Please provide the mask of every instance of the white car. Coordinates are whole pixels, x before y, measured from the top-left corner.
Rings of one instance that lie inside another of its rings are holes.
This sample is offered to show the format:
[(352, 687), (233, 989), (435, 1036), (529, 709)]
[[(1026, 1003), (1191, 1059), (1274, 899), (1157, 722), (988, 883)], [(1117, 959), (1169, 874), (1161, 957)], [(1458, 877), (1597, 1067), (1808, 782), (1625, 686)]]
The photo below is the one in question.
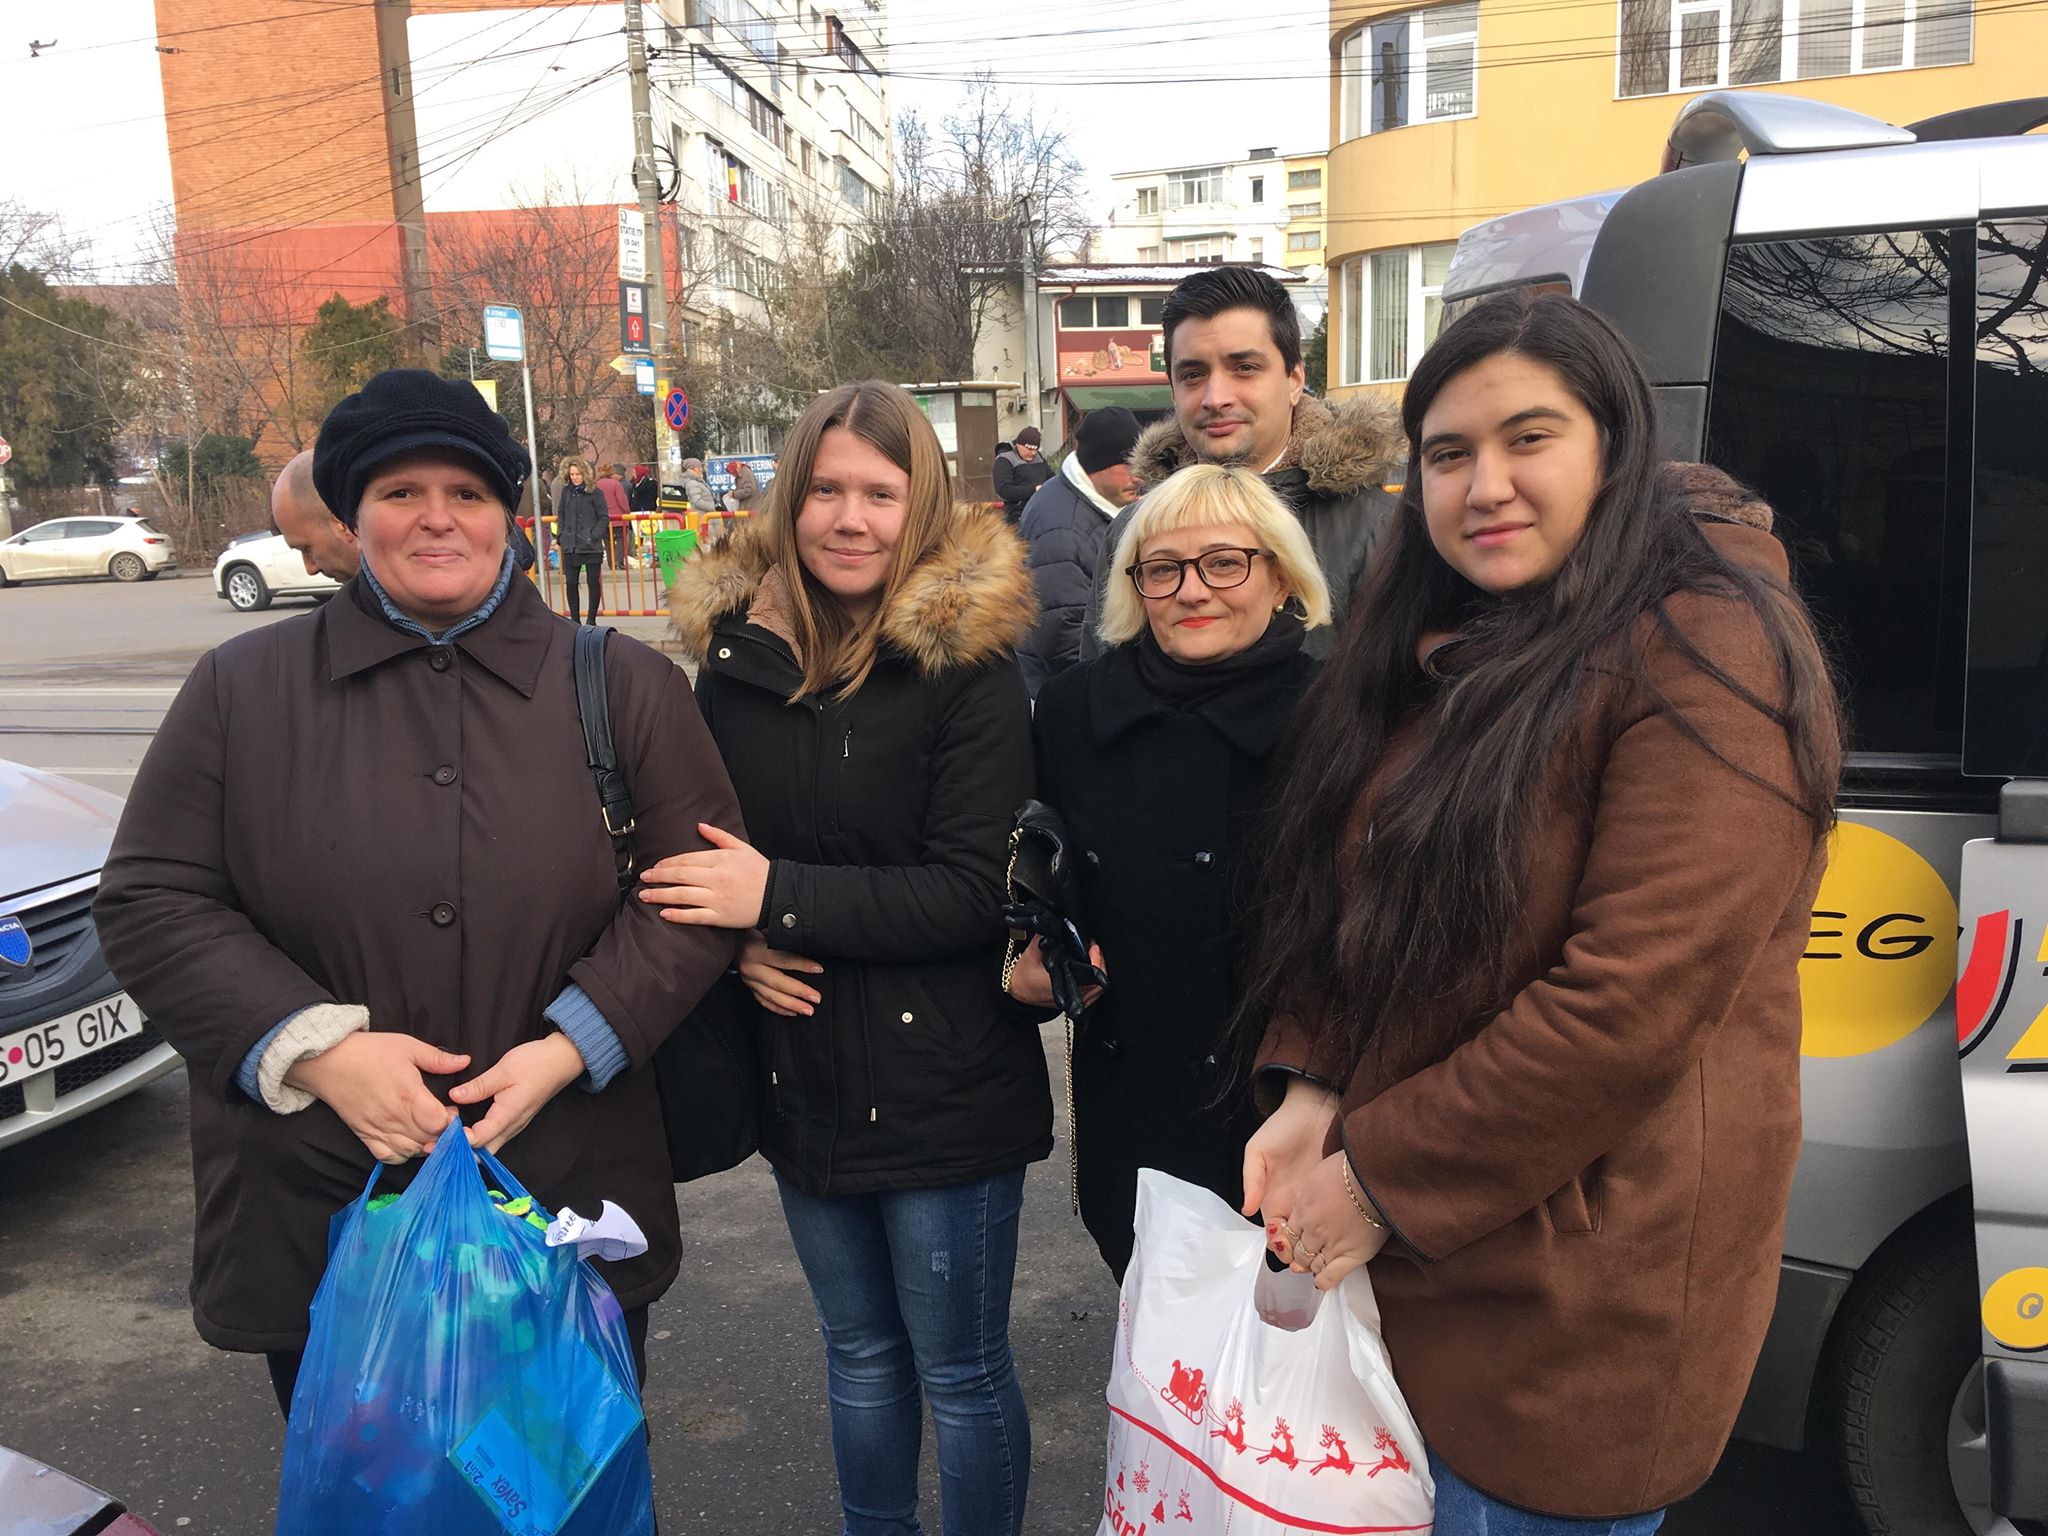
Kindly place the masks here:
[(265, 610), (276, 597), (307, 596), (323, 599), (338, 590), (339, 582), (309, 570), (302, 554), (292, 549), (281, 534), (274, 532), (258, 532), (238, 536), (222, 551), (214, 566), (215, 594), (241, 613)]
[(179, 1065), (179, 1058), (113, 978), (101, 952), (90, 909), (123, 803), (118, 797), (16, 763), (0, 760), (0, 1148), (5, 1148), (141, 1087)]
[(163, 571), (177, 568), (176, 554), (170, 540), (146, 518), (69, 517), (46, 520), (0, 542), (0, 587), (30, 579), (110, 576), (122, 583), (153, 579)]

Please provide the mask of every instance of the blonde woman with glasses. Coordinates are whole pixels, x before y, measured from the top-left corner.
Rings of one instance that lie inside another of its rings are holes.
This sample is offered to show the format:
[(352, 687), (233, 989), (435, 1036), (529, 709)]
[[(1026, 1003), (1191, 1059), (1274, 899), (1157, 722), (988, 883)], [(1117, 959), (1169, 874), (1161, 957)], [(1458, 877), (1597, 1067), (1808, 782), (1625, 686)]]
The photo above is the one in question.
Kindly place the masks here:
[[(1053, 677), (1039, 696), (1033, 729), (1041, 799), (1061, 812), (1080, 861), (1087, 916), (1109, 985), (1077, 1023), (1072, 1065), (1076, 1190), (1083, 1221), (1119, 1280), (1130, 1258), (1137, 1171), (1148, 1166), (1206, 1186), (1239, 1207), (1244, 1145), (1257, 1122), (1249, 1107), (1217, 1105), (1228, 1071), (1220, 1041), (1238, 998), (1243, 905), (1269, 763), (1316, 665), (1303, 649), (1308, 630), (1330, 622), (1329, 590), (1299, 521), (1252, 470), (1198, 464), (1179, 471), (1137, 505), (1117, 545), (1100, 628), (1105, 654)], [(1052, 990), (1034, 940), (1013, 973), (1010, 991), (1020, 1001), (1050, 1007)]]

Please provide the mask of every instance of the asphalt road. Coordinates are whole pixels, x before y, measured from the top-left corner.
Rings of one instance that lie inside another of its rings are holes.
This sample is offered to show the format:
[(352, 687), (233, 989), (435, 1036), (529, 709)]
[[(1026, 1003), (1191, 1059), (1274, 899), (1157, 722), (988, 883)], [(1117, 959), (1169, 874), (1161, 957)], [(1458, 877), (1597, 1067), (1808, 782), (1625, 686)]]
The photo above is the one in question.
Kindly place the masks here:
[[(270, 1531), (281, 1430), (260, 1360), (214, 1352), (192, 1334), (184, 1298), (192, 1221), (185, 1079), (179, 1072), (100, 1112), (0, 1155), (0, 1441), (120, 1494), (163, 1531), (251, 1536)], [(837, 1517), (816, 1325), (766, 1170), (759, 1161), (678, 1192), (686, 1243), (682, 1279), (654, 1314), (647, 1402), (663, 1531), (743, 1536), (836, 1530)], [(233, 615), (199, 575), (124, 588), (99, 582), (0, 591), (0, 755), (54, 769), (120, 794), (178, 684), (204, 650), (244, 629), (297, 612)], [(1067, 1203), (1063, 1147), (1028, 1178), (1012, 1335), (1033, 1417), (1033, 1480), (1027, 1532), (1087, 1536), (1101, 1514), (1102, 1387), (1113, 1333), (1116, 1293)], [(1666, 1522), (1673, 1536), (1857, 1536), (1860, 1528), (1824, 1471), (1808, 1458), (1736, 1446), (1709, 1487)], [(928, 1441), (925, 1518), (936, 1531), (936, 1490)], [(659, 623), (627, 620), (620, 627), (654, 638)]]

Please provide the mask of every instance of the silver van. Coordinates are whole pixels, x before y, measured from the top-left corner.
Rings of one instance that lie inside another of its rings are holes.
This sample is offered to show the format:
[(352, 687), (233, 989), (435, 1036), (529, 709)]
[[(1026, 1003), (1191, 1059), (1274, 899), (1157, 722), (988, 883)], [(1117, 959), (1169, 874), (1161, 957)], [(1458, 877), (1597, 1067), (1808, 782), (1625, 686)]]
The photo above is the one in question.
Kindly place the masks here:
[(1986, 106), (1899, 128), (1821, 102), (1726, 91), (1695, 98), (1678, 113), (1660, 176), (1633, 188), (1526, 210), (1474, 228), (1459, 241), (1444, 292), (1448, 317), (1491, 291), (1532, 284), (1577, 294), (1628, 334), (1657, 385), (1670, 457), (1715, 463), (1768, 497), (1795, 571), (1841, 662), (1855, 732), (1841, 826), (1802, 967), (1805, 1138), (1786, 1233), (1778, 1305), (1737, 1434), (1832, 1457), (1873, 1534), (2048, 1533), (2048, 600), (2048, 136), (2048, 99)]

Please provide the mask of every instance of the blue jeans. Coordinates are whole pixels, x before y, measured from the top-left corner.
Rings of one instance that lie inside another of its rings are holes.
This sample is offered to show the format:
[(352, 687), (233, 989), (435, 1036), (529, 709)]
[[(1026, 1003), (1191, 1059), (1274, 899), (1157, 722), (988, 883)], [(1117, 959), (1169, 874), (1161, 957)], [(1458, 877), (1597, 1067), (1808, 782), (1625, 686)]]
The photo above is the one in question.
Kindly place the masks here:
[(1016, 1536), (1022, 1529), (1030, 1465), (1029, 1424), (1007, 1334), (1024, 1175), (1021, 1169), (958, 1187), (810, 1197), (777, 1177), (781, 1198), (798, 1257), (810, 1287), (824, 1336), (833, 1445), (847, 1536), (916, 1536), (922, 1391), (930, 1400), (937, 1435), (943, 1536)]
[(1432, 1452), (1428, 1459), (1435, 1486), (1435, 1520), (1432, 1536), (1653, 1536), (1664, 1520), (1663, 1510), (1611, 1520), (1584, 1520), (1534, 1514), (1490, 1497), (1464, 1481)]

